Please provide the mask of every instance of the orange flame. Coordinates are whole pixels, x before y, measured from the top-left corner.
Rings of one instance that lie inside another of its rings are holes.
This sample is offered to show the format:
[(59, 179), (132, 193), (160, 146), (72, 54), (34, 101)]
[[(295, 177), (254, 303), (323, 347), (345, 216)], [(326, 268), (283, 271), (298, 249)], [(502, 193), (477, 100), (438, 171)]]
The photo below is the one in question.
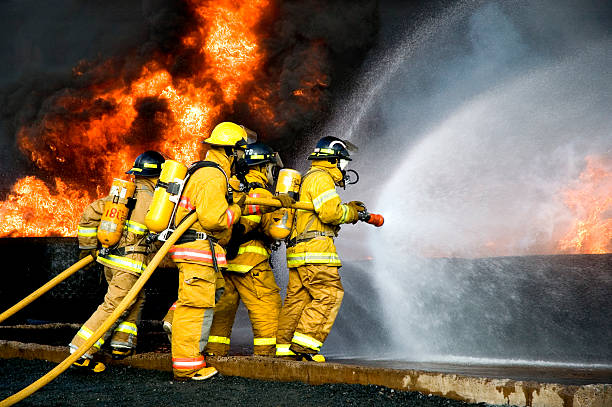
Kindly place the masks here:
[[(47, 236), (76, 236), (76, 229), (79, 219), (73, 215), (83, 210), (90, 200), (88, 194), (72, 191), (59, 178), (55, 178), (55, 184), (56, 192), (52, 193), (44, 182), (31, 176), (27, 176), (18, 181), (13, 187), (13, 193), (9, 195), (8, 199), (0, 204), (0, 218), (4, 219), (0, 226), (0, 236), (22, 236), (26, 237)], [(55, 222), (48, 221), (51, 216)]]
[[(157, 149), (182, 162), (189, 163), (198, 160), (202, 149), (201, 142), (224, 112), (231, 112), (234, 103), (247, 84), (254, 81), (263, 64), (264, 56), (256, 31), (257, 25), (270, 6), (270, 0), (233, 0), (201, 1), (192, 0), (192, 5), (200, 24), (182, 39), (182, 44), (195, 52), (203, 66), (189, 77), (173, 77), (162, 62), (150, 61), (143, 66), (137, 78), (127, 83), (117, 77), (97, 83), (81, 94), (67, 92), (54, 98), (54, 106), (58, 109), (48, 114), (37, 124), (20, 129), (18, 136), (19, 147), (37, 167), (44, 171), (66, 174), (55, 178), (55, 191), (50, 191), (41, 180), (29, 176), (19, 180), (6, 200), (0, 203), (0, 212), (3, 221), (0, 236), (73, 236), (81, 212), (91, 199), (105, 194), (117, 172), (129, 169), (135, 157), (144, 150)], [(253, 115), (268, 117), (272, 114), (266, 103), (266, 95), (259, 94), (252, 100)], [(139, 119), (138, 106), (148, 98), (156, 103), (163, 102), (150, 117)], [(133, 140), (136, 126), (159, 133), (150, 140)], [(73, 69), (74, 76), (85, 75), (85, 65)], [(108, 68), (108, 62), (91, 69), (101, 72)], [(84, 184), (99, 186), (83, 192)]]
[(569, 232), (558, 244), (558, 250), (563, 253), (576, 253), (587, 254), (608, 253), (612, 252), (612, 160), (608, 158), (592, 156), (586, 157), (587, 165), (585, 169), (581, 174), (579, 185), (564, 192), (566, 205), (573, 211), (576, 218)]

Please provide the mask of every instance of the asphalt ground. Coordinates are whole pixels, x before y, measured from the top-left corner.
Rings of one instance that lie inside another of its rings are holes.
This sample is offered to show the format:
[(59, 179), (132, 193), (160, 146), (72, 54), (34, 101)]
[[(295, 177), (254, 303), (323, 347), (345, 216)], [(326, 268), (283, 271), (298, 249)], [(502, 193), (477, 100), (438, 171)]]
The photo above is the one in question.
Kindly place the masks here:
[[(404, 406), (427, 407), (492, 406), (484, 403), (472, 404), (419, 393), (398, 391), (384, 387), (341, 384), (311, 385), (298, 382), (279, 382), (255, 380), (238, 377), (218, 375), (208, 380), (199, 382), (175, 382), (169, 372), (138, 369), (127, 366), (109, 366), (102, 374), (93, 374), (70, 369), (43, 388), (16, 405), (19, 406), (97, 406), (244, 406), (305, 406)], [(10, 359), (0, 359), (0, 399), (5, 399), (41, 377), (54, 367), (55, 363), (38, 360)]]

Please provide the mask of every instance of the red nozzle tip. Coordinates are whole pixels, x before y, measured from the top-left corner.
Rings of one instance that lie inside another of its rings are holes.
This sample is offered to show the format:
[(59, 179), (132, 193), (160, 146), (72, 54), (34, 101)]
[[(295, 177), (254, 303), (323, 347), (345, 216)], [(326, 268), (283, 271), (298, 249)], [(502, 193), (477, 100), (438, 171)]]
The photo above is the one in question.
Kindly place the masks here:
[(369, 218), (367, 222), (377, 227), (381, 227), (383, 225), (384, 221), (384, 217), (380, 214), (370, 214)]

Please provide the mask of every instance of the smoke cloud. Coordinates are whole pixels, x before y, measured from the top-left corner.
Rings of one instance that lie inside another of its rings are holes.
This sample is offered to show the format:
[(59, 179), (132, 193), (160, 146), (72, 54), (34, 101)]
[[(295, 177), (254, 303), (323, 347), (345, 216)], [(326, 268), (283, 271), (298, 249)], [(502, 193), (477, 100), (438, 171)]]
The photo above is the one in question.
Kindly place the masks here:
[[(93, 163), (78, 165), (79, 158), (71, 149), (71, 144), (80, 141), (64, 139), (61, 143), (55, 135), (62, 126), (79, 126), (116, 110), (112, 102), (101, 102), (93, 99), (90, 90), (94, 85), (109, 89), (125, 86), (136, 78), (144, 64), (153, 59), (161, 62), (174, 79), (189, 78), (207, 66), (201, 55), (180, 40), (190, 31), (198, 29), (192, 2), (177, 0), (170, 1), (148, 0), (139, 4), (120, 2), (90, 2), (83, 4), (66, 1), (50, 6), (34, 2), (4, 3), (0, 6), (7, 24), (3, 25), (1, 53), (9, 63), (3, 65), (0, 82), (0, 109), (2, 121), (2, 161), (0, 168), (3, 180), (0, 189), (6, 191), (16, 179), (32, 173), (47, 180), (57, 175), (85, 183), (95, 179), (98, 166)], [(376, 1), (340, 1), (331, 3), (320, 0), (306, 1), (271, 2), (270, 11), (259, 28), (266, 55), (265, 68), (232, 106), (227, 106), (220, 119), (238, 121), (257, 131), (262, 139), (288, 154), (304, 134), (315, 131), (328, 115), (336, 93), (347, 84), (374, 40), (378, 25)], [(110, 137), (108, 143), (126, 143), (135, 148), (151, 149), (160, 141), (169, 112), (162, 99), (149, 98), (136, 103), (137, 116), (127, 135)], [(254, 100), (266, 100), (275, 119), (260, 116), (250, 108)], [(27, 128), (18, 146), (16, 138), (21, 128)], [(221, 89), (211, 77), (211, 85)], [(54, 129), (48, 127), (52, 117)], [(104, 161), (103, 156), (92, 160)], [(96, 156), (93, 146), (90, 155)], [(62, 156), (60, 163), (54, 156)]]
[[(142, 4), (126, 2), (96, 2), (78, 3), (67, 1), (51, 5), (28, 1), (3, 3), (0, 7), (7, 23), (2, 26), (2, 56), (11, 63), (3, 65), (0, 84), (1, 142), (2, 158), (0, 168), (3, 180), (0, 189), (5, 193), (15, 180), (24, 176), (34, 174), (46, 179), (58, 176), (69, 178), (80, 177), (81, 183), (96, 179), (96, 168), (103, 168), (104, 158), (92, 151), (91, 157), (80, 156), (71, 148), (81, 140), (64, 139), (60, 144), (50, 134), (63, 130), (47, 126), (79, 126), (114, 111), (115, 107), (112, 103), (93, 99), (88, 89), (94, 86), (116, 87), (133, 79), (144, 63), (155, 53), (177, 53), (178, 39), (190, 22), (189, 10), (180, 2), (146, 2)], [(21, 146), (18, 145), (17, 134), (23, 127), (27, 127)], [(33, 158), (32, 152), (41, 154), (38, 160)], [(62, 156), (62, 161), (53, 160), (55, 155)], [(86, 189), (96, 188), (88, 185)]]

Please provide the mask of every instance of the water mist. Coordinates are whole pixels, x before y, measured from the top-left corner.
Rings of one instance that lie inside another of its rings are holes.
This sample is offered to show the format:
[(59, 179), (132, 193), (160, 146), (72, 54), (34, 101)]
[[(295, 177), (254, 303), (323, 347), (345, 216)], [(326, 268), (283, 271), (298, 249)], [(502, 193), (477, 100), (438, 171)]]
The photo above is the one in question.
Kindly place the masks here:
[[(406, 39), (373, 55), (361, 83), (347, 105), (340, 107), (326, 133), (343, 135), (360, 146), (353, 165), (362, 175), (360, 183), (342, 195), (344, 200), (363, 199), (371, 211), (385, 214), (385, 226), (377, 230), (366, 225), (344, 226), (337, 244), (342, 258), (353, 262), (340, 269), (350, 303), (341, 309), (337, 324), (323, 350), (332, 356), (495, 364), (612, 365), (611, 330), (605, 309), (610, 309), (609, 293), (612, 286), (609, 270), (584, 270), (555, 256), (521, 257), (517, 256), (554, 254), (557, 243), (573, 219), (560, 190), (578, 178), (588, 156), (610, 157), (612, 150), (612, 37), (609, 30), (611, 11), (595, 2), (575, 6), (567, 2), (460, 2), (407, 34)], [(343, 332), (365, 317), (377, 324), (370, 332)], [(355, 272), (369, 282), (354, 292)]]

